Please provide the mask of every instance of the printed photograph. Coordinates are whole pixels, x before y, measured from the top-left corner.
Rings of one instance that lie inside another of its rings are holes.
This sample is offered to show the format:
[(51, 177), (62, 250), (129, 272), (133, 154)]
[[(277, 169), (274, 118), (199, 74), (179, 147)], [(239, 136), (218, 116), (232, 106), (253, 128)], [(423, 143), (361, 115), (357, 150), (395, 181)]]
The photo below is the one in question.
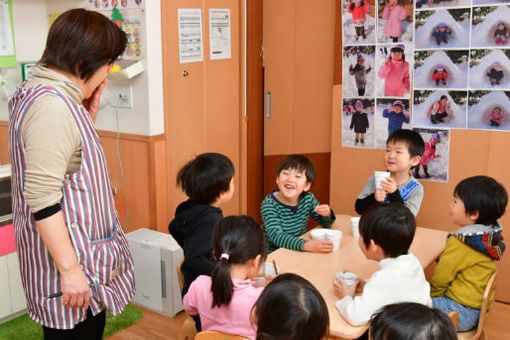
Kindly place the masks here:
[(474, 129), (510, 131), (510, 92), (506, 91), (469, 91), (468, 110), (468, 128)]
[(458, 9), (440, 9), (436, 11), (416, 11), (416, 20), (415, 47), (418, 49), (444, 48), (469, 48), (470, 18), (471, 8), (460, 8)]
[(433, 129), (415, 128), (414, 131), (417, 131), (422, 137), (425, 143), (425, 150), (421, 158), (419, 165), (413, 169), (413, 173), (414, 177), (420, 180), (425, 180), (439, 182), (448, 182), (449, 156), (450, 132), (449, 130), (441, 129)]
[(412, 0), (378, 0), (378, 18), (377, 22), (378, 32), (378, 43), (384, 43), (413, 42), (413, 22), (414, 12)]
[(343, 0), (343, 7), (342, 29), (343, 37), (343, 44), (364, 44), (362, 43), (372, 44), (376, 44), (375, 35), (375, 24), (376, 22), (375, 17), (376, 8), (374, 5), (376, 0)]
[(436, 91), (428, 90), (414, 90), (414, 99), (412, 123), (415, 127), (453, 128), (462, 129), (466, 129), (466, 117), (467, 95), (467, 91), (452, 91), (440, 90)]
[(413, 52), (412, 45), (396, 44), (391, 45), (378, 45), (376, 52), (376, 97), (385, 97), (410, 98), (411, 77), (413, 64)]
[(343, 66), (343, 76), (342, 89), (344, 97), (364, 96), (368, 97), (372, 97), (375, 95), (374, 91), (375, 75), (375, 46), (371, 45), (372, 46), (352, 46), (344, 47), (342, 64)]
[(414, 88), (459, 88), (466, 89), (467, 87), (469, 50), (436, 50), (434, 51), (416, 51), (414, 58)]
[(374, 137), (374, 114), (375, 106), (374, 99), (362, 98), (351, 98), (343, 100), (342, 121), (342, 146), (345, 147), (371, 148), (375, 148)]

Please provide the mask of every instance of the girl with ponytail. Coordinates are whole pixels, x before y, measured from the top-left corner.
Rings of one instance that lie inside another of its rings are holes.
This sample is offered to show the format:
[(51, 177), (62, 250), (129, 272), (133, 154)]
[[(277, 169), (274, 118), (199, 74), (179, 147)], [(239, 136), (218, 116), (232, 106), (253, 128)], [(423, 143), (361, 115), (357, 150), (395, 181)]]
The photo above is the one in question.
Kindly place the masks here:
[(251, 323), (250, 314), (252, 308), (262, 291), (263, 287), (256, 287), (251, 279), (258, 274), (261, 264), (266, 260), (267, 250), (262, 230), (253, 219), (247, 216), (230, 216), (221, 220), (215, 227), (213, 231), (213, 257), (215, 262), (211, 276), (201, 275), (193, 282), (183, 300), (186, 312), (191, 315), (199, 315), (203, 330), (213, 330), (242, 336), (252, 339), (256, 338), (256, 326)]

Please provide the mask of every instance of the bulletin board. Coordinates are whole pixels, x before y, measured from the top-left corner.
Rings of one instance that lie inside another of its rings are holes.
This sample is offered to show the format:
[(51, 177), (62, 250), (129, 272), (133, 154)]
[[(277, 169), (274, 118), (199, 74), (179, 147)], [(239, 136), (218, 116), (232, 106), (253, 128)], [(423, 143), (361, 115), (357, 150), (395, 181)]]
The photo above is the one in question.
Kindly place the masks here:
[(0, 3), (0, 68), (5, 67), (16, 67), (15, 43), (14, 42), (14, 29), (12, 11), (12, 0), (2, 0)]
[[(455, 231), (457, 227), (451, 224), (448, 212), (448, 207), (451, 201), (455, 185), (464, 178), (476, 175), (485, 175), (493, 177), (510, 190), (510, 177), (507, 172), (510, 167), (510, 157), (507, 157), (510, 143), (510, 135), (506, 130), (490, 128), (478, 129), (466, 127), (462, 128), (446, 128), (449, 132), (448, 182), (420, 180), (424, 187), (425, 193), (423, 202), (416, 222), (420, 226), (448, 231)], [(343, 112), (345, 84), (341, 72), (345, 68), (342, 43), (343, 29), (342, 13), (343, 1), (336, 0), (334, 85), (332, 91), (333, 102), (332, 111), (331, 175), (330, 192), (330, 205), (335, 206), (339, 212), (355, 215), (354, 204), (357, 196), (374, 170), (384, 169), (383, 150), (375, 148), (367, 148), (361, 149), (342, 145), (341, 141), (344, 136), (342, 123), (344, 112)], [(498, 261), (498, 284), (506, 287), (510, 282), (510, 257), (504, 257), (502, 261)], [(498, 92), (508, 92), (503, 89), (472, 89), (467, 87), (463, 88), (453, 88), (448, 91), (466, 91), (468, 96), (465, 102), (466, 107), (470, 106), (469, 99), (470, 92), (479, 91)], [(506, 213), (499, 221), (503, 226), (503, 234), (506, 239), (510, 239), (510, 229), (504, 227), (510, 225), (510, 214)], [(510, 291), (497, 290), (495, 299), (510, 303)], [(466, 51), (470, 52), (477, 47), (471, 45), (467, 48), (460, 48), (445, 49), (447, 54), (451, 51)], [(507, 6), (508, 2), (488, 5), (490, 7), (498, 7)], [(373, 98), (377, 108), (377, 101), (386, 104), (383, 100), (391, 98), (378, 98)], [(505, 53), (508, 47), (491, 48)], [(485, 7), (474, 4), (469, 6), (473, 13), (477, 7)], [(415, 90), (433, 91), (437, 89), (432, 88), (420, 88)], [(411, 116), (413, 112), (413, 99), (411, 95)], [(415, 52), (429, 52), (426, 48)], [(434, 53), (443, 49), (430, 49)], [(410, 128), (427, 128), (411, 125)], [(420, 10), (430, 10), (426, 5)], [(453, 4), (455, 0), (443, 4)], [(470, 115), (466, 115), (466, 125)], [(434, 129), (445, 129), (439, 126)], [(454, 53), (452, 59), (456, 59)]]

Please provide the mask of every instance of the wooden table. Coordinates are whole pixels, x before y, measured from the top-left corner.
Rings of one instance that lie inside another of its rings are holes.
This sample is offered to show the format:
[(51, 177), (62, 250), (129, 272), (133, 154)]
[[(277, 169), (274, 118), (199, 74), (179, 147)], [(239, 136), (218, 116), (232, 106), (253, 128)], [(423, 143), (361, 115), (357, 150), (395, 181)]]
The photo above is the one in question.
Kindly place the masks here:
[[(335, 306), (336, 301), (339, 300), (332, 290), (332, 282), (336, 273), (345, 270), (355, 272), (361, 279), (367, 279), (378, 269), (377, 262), (366, 259), (359, 248), (358, 239), (352, 236), (349, 215), (337, 215), (337, 220), (332, 228), (342, 230), (343, 234), (340, 247), (338, 252), (326, 254), (299, 252), (281, 248), (270, 254), (269, 261), (274, 260), (282, 272), (289, 272), (298, 274), (309, 280), (319, 291), (326, 302), (330, 318), (330, 335), (345, 339), (352, 339), (360, 336), (368, 329), (368, 324), (363, 326), (352, 326), (341, 316)], [(424, 268), (430, 265), (440, 254), (444, 248), (446, 241), (446, 232), (442, 231), (418, 227), (410, 250), (420, 261)]]

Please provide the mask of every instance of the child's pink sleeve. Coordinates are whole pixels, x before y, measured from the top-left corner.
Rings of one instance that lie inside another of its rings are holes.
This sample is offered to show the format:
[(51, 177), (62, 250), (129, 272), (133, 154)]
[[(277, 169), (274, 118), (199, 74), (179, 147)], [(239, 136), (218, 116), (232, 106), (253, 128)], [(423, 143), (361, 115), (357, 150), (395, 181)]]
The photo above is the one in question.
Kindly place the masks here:
[[(183, 303), (185, 311), (190, 315), (196, 315), (198, 314), (197, 305), (196, 286), (192, 285), (194, 284), (192, 283), (188, 291), (184, 297), (183, 299)], [(195, 280), (194, 283), (196, 282)]]
[(402, 6), (398, 6), (399, 8), (399, 14), (398, 19), (402, 21), (407, 18), (407, 13), (406, 9)]
[(386, 78), (389, 74), (391, 70), (391, 66), (388, 65), (391, 63), (385, 62), (381, 67), (378, 74), (380, 78)]
[(406, 61), (406, 69), (404, 73), (403, 79), (403, 83), (406, 89), (409, 90), (410, 88), (410, 80), (409, 69), (409, 65)]
[(383, 12), (383, 19), (388, 19), (389, 17), (390, 11), (388, 3), (387, 5), (385, 5)]

